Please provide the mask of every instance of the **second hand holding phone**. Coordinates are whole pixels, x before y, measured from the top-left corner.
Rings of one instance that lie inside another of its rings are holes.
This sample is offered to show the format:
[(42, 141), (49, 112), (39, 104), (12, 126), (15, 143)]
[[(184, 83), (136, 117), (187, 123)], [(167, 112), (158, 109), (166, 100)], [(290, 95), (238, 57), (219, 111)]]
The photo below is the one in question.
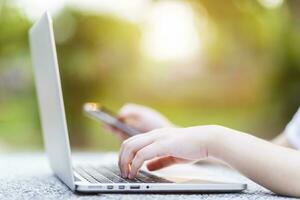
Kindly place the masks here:
[(117, 119), (113, 113), (97, 103), (85, 103), (83, 107), (83, 110), (86, 115), (98, 121), (101, 121), (123, 132), (129, 136), (133, 136), (141, 133), (130, 127), (129, 127), (124, 123)]

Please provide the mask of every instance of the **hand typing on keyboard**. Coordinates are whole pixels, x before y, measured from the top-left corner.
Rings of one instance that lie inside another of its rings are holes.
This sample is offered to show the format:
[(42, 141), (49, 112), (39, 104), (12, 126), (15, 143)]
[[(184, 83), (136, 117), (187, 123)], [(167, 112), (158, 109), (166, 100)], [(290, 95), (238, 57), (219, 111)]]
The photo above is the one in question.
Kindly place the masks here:
[[(125, 104), (120, 110), (118, 116), (119, 119), (124, 122), (129, 126), (142, 133), (151, 131), (157, 129), (161, 128), (174, 127), (174, 125), (164, 116), (158, 112), (151, 108), (139, 105), (133, 104)], [(185, 159), (176, 158), (171, 156), (162, 157), (153, 160), (149, 162), (147, 166), (149, 170), (156, 170), (169, 165), (173, 163), (178, 163), (187, 162), (187, 160)], [(127, 135), (119, 130), (107, 125), (104, 127), (115, 135), (122, 141), (128, 139)], [(128, 177), (123, 172), (123, 178)]]
[(140, 173), (134, 178), (133, 179), (123, 178), (120, 176), (120, 171), (118, 167), (116, 166), (93, 166), (90, 165), (86, 166), (78, 166), (73, 169), (83, 178), (91, 183), (170, 183), (170, 181), (160, 177), (158, 177), (149, 173), (144, 171), (140, 171)]
[(141, 135), (134, 136), (124, 141), (121, 147), (119, 155), (119, 166), (121, 171), (122, 177), (134, 178), (136, 175), (139, 169), (146, 160), (152, 160), (147, 164), (148, 170), (156, 170), (177, 163), (183, 163), (190, 162), (207, 157), (206, 141), (210, 132), (209, 128), (202, 127), (203, 131), (203, 134), (198, 134), (199, 130), (199, 127), (194, 127), (190, 128), (167, 128), (157, 129)]

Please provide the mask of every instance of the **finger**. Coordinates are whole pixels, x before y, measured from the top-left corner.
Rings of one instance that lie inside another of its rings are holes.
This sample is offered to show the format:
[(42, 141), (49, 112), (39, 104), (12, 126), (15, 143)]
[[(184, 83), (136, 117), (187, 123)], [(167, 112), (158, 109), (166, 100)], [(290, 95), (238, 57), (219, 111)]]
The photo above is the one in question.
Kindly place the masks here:
[(140, 112), (137, 106), (133, 104), (127, 104), (123, 106), (120, 110), (118, 114), (119, 117), (123, 118), (130, 117), (135, 118), (139, 116), (138, 113)]
[(117, 117), (117, 119), (123, 122), (124, 122), (128, 121), (128, 119), (137, 119), (139, 118), (139, 114), (131, 111), (132, 112), (124, 113), (119, 113)]
[(151, 143), (151, 144), (138, 151), (135, 155), (134, 159), (132, 160), (131, 169), (128, 177), (130, 178), (134, 178), (144, 162), (144, 161), (152, 159), (156, 157), (166, 156), (167, 152), (163, 150), (166, 149), (161, 147), (161, 146), (162, 145), (157, 142), (153, 143)]
[(119, 158), (119, 167), (123, 176), (128, 177), (129, 173), (129, 166), (131, 162), (134, 157), (136, 152), (146, 146), (152, 143), (155, 139), (152, 134), (148, 134), (146, 135), (138, 135), (130, 138), (123, 142), (123, 143), (120, 149)]
[(176, 163), (177, 163), (177, 159), (171, 156), (165, 156), (167, 157), (163, 157), (157, 158), (152, 160), (147, 163), (147, 169), (151, 171), (157, 170), (167, 167)]
[[(129, 138), (123, 142), (120, 148), (119, 155), (119, 160), (118, 164), (121, 171), (122, 173), (123, 168), (122, 166), (123, 160), (128, 154), (135, 153), (138, 149), (139, 147), (142, 148), (142, 146), (145, 143), (140, 141), (146, 141), (150, 140), (149, 143), (153, 141), (157, 138), (156, 133), (158, 132), (154, 131), (151, 131), (146, 134), (140, 134)], [(123, 170), (124, 175), (128, 176), (129, 172), (128, 171), (128, 163), (125, 167), (124, 165), (124, 172)], [(135, 143), (139, 144), (140, 142), (140, 145), (135, 146)], [(132, 158), (130, 157), (131, 158), (130, 161), (131, 163)], [(138, 140), (135, 142), (133, 141)], [(125, 153), (126, 152), (127, 152), (129, 153)], [(129, 149), (129, 152), (128, 151)]]
[(141, 113), (133, 110), (128, 111), (119, 113), (117, 117), (118, 120), (135, 129), (139, 130), (141, 129), (141, 125), (140, 118)]
[(137, 151), (147, 145), (153, 142), (155, 140), (150, 138), (152, 137), (147, 136), (141, 137), (141, 135), (137, 135), (139, 136), (132, 137), (123, 142), (123, 143), (121, 146), (119, 156), (119, 167), (121, 171), (122, 175), (123, 175), (126, 177), (128, 177), (129, 173), (129, 166), (136, 152)]

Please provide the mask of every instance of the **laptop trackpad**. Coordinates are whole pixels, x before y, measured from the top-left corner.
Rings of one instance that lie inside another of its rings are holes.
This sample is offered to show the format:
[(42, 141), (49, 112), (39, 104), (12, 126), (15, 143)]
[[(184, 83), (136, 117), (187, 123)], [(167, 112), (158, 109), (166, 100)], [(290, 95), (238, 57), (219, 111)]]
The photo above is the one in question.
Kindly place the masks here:
[(210, 184), (223, 183), (221, 182), (208, 180), (202, 179), (193, 178), (179, 177), (172, 176), (170, 177), (163, 177), (169, 180), (173, 182), (178, 183), (195, 184)]

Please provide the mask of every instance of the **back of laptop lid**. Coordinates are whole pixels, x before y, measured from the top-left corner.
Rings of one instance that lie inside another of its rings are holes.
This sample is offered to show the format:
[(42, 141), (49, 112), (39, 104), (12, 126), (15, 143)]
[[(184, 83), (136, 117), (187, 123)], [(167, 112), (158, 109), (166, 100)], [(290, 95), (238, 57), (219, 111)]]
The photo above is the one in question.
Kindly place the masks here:
[(45, 13), (38, 22), (34, 24), (29, 33), (32, 62), (34, 70), (35, 82), (38, 97), (39, 109), (44, 138), (44, 142), (47, 155), (48, 155), (51, 167), (55, 174), (69, 187), (73, 190), (75, 189), (70, 156), (70, 148), (66, 122), (59, 72), (54, 37), (51, 18), (48, 13)]

